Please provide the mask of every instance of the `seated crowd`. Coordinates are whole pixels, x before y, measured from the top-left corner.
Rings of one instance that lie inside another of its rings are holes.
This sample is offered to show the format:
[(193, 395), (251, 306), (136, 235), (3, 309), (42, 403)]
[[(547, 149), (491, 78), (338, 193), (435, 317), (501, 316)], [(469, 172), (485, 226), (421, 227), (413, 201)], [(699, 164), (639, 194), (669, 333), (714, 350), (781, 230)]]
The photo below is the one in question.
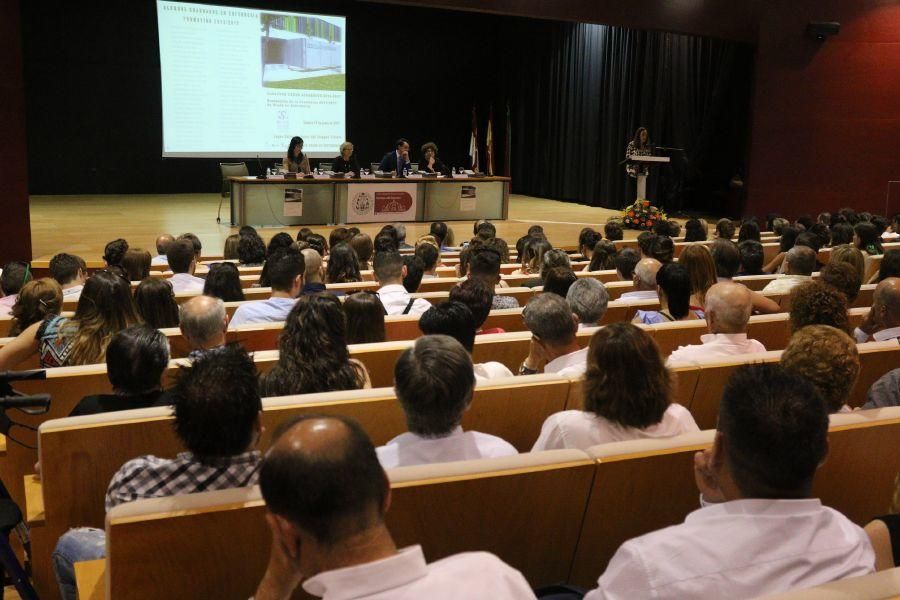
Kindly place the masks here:
[[(351, 598), (535, 597), (521, 573), (488, 553), (460, 554), (427, 564), (420, 546), (397, 549), (383, 518), (391, 503), (386, 468), (515, 455), (518, 450), (503, 438), (461, 428), (478, 382), (515, 376), (502, 362), (472, 362), (476, 337), (504, 332), (483, 327), (492, 311), (519, 307), (516, 297), (501, 293), (510, 248), (491, 222), (478, 221), (472, 239), (459, 247), (458, 282), (441, 302), (415, 296), (423, 279), (436, 278), (453, 235), (442, 222), (409, 245), (403, 224), (387, 225), (373, 237), (353, 228), (335, 227), (327, 238), (304, 227), (296, 238), (279, 233), (267, 243), (249, 226), (227, 240), (223, 262), (203, 266), (201, 241), (192, 234), (158, 237), (155, 257), (120, 238), (106, 245), (105, 268), (90, 275), (82, 258), (60, 253), (50, 261), (50, 278), (32, 279), (29, 263), (9, 263), (0, 276), (1, 306), (13, 316), (12, 338), (0, 348), (0, 370), (13, 369), (35, 355), (42, 368), (104, 363), (113, 393), (84, 397), (72, 416), (171, 405), (175, 430), (186, 451), (172, 460), (146, 455), (125, 463), (109, 484), (105, 508), (140, 499), (259, 484), (268, 509), (267, 520), (273, 539), (271, 562), (260, 583), (256, 599), (290, 598), (298, 586), (316, 596)], [(676, 259), (674, 241), (682, 228), (672, 220), (638, 236), (638, 249), (621, 248), (622, 224), (611, 220), (602, 233), (586, 227), (577, 238), (578, 257), (554, 247), (538, 225), (516, 242), (521, 287), (540, 287), (521, 311), (531, 341), (515, 375), (546, 373), (582, 380), (581, 408), (552, 414), (543, 424), (531, 452), (680, 435), (700, 431), (689, 410), (675, 401), (675, 369), (713, 359), (766, 352), (762, 343), (747, 337), (751, 315), (783, 311), (766, 293), (789, 293), (791, 339), (778, 364), (744, 366), (735, 371), (722, 391), (715, 443), (694, 457), (700, 506), (683, 523), (633, 539), (620, 547), (593, 590), (571, 591), (572, 598), (685, 597), (751, 597), (873, 572), (876, 564), (887, 564), (883, 544), (811, 495), (816, 470), (828, 454), (828, 414), (853, 410), (846, 403), (860, 372), (859, 343), (900, 340), (900, 249), (883, 254), (870, 307), (858, 328), (851, 327), (847, 309), (864, 283), (865, 257), (885, 253), (883, 243), (900, 237), (900, 222), (844, 210), (791, 223), (772, 215), (766, 223), (719, 221), (709, 244), (707, 223), (691, 218), (683, 226), (687, 245)], [(255, 449), (261, 433), (261, 398), (372, 387), (367, 366), (350, 356), (349, 344), (385, 342), (385, 316), (414, 315), (422, 335), (400, 354), (392, 372), (395, 390), (408, 430), (376, 449), (357, 423), (341, 417), (304, 417), (281, 425), (265, 458)], [(105, 556), (105, 532), (79, 527), (60, 538), (52, 559), (63, 598), (76, 598), (74, 562)], [(260, 375), (250, 354), (225, 340), (229, 326), (282, 322), (276, 365)], [(660, 304), (637, 312), (632, 322), (601, 325), (611, 297), (600, 279), (575, 275), (575, 270), (614, 271), (618, 280), (634, 285), (620, 300)], [(703, 320), (708, 331), (699, 344), (680, 346), (666, 358), (645, 325)], [(900, 369), (892, 370), (872, 385), (864, 409), (900, 405)], [(168, 390), (162, 384), (171, 349), (162, 328), (178, 327), (191, 353)], [(268, 299), (245, 301), (240, 278), (245, 267), (259, 267), (259, 287), (271, 288)], [(765, 265), (760, 233), (762, 229), (779, 234), (780, 254)], [(761, 293), (748, 289), (736, 276), (777, 274)], [(378, 292), (329, 287), (357, 282), (371, 269)], [(880, 517), (897, 546), (897, 518)], [(169, 265), (171, 277), (151, 277), (152, 265)], [(63, 314), (63, 299), (78, 297), (74, 315)], [(830, 262), (817, 265), (819, 249), (832, 246)], [(595, 328), (586, 347), (578, 335), (585, 328)], [(225, 302), (241, 302), (229, 321)], [(194, 294), (179, 304), (175, 294)]]

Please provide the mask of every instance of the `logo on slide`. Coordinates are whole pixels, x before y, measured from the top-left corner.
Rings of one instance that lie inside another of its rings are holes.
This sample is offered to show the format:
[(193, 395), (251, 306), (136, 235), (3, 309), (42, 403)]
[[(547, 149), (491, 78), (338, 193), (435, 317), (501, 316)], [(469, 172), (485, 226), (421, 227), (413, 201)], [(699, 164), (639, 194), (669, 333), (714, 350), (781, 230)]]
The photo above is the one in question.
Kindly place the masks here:
[(352, 204), (354, 212), (358, 215), (365, 215), (370, 213), (372, 208), (372, 200), (368, 193), (364, 192), (360, 192), (355, 195)]
[(413, 201), (409, 193), (401, 191), (390, 191), (386, 192), (375, 192), (375, 214), (394, 213), (403, 213), (408, 211), (412, 207)]

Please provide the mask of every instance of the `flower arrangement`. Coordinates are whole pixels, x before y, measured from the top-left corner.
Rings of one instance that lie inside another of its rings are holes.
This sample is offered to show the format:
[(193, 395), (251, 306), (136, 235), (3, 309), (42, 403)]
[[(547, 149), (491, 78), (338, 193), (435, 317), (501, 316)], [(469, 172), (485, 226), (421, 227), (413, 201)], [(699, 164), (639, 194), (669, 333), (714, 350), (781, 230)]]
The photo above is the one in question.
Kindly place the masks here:
[(645, 230), (650, 230), (657, 221), (667, 219), (666, 215), (661, 209), (650, 205), (650, 200), (639, 200), (622, 210), (622, 219), (624, 227), (632, 229)]

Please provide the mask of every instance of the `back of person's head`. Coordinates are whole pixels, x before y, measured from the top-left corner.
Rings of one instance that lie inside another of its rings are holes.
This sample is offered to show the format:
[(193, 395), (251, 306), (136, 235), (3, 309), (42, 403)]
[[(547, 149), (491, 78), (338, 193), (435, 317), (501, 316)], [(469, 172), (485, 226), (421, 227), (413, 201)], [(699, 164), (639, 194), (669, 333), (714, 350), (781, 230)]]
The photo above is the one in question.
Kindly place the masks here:
[(886, 252), (883, 256), (878, 274), (878, 282), (884, 281), (886, 279), (894, 277), (900, 277), (900, 249), (893, 249)]
[(657, 236), (653, 233), (649, 231), (644, 231), (637, 235), (637, 243), (642, 257), (652, 258), (652, 247)]
[(572, 312), (578, 317), (581, 324), (589, 326), (597, 325), (607, 311), (609, 299), (609, 295), (604, 285), (599, 280), (592, 278), (579, 278), (570, 286), (566, 295), (566, 300)]
[(781, 236), (779, 242), (780, 246), (779, 247), (780, 252), (786, 252), (793, 248), (795, 244), (800, 232), (797, 228), (791, 226), (787, 226), (782, 229)]
[(71, 283), (78, 279), (79, 271), (86, 276), (86, 266), (85, 262), (81, 257), (65, 253), (60, 253), (51, 258), (49, 265), (50, 275), (61, 285), (66, 285)]
[(597, 242), (602, 239), (602, 235), (589, 226), (580, 231), (578, 241), (578, 249), (583, 255), (587, 252), (592, 251)]
[(678, 222), (673, 219), (666, 220), (668, 230), (667, 235), (671, 238), (676, 238), (680, 236), (682, 228)]
[(590, 271), (611, 270), (616, 268), (615, 261), (617, 251), (614, 243), (608, 240), (600, 240), (595, 244), (588, 269)]
[(829, 263), (845, 262), (852, 265), (858, 272), (861, 279), (864, 278), (866, 268), (865, 257), (859, 249), (849, 244), (842, 245), (833, 247), (830, 254)]
[(466, 351), (471, 353), (473, 349), (477, 328), (472, 312), (467, 305), (459, 301), (451, 300), (434, 305), (421, 315), (419, 322), (419, 330), (426, 335), (444, 335), (449, 336), (458, 341)]
[(570, 287), (577, 279), (577, 277), (571, 268), (563, 267), (554, 267), (547, 272), (544, 279), (543, 293), (554, 293), (559, 295), (564, 298), (566, 297)]
[(385, 310), (381, 301), (377, 294), (369, 292), (358, 292), (348, 296), (342, 305), (347, 324), (347, 343), (352, 344), (385, 342), (386, 338), (385, 327)]
[(322, 256), (315, 250), (311, 248), (308, 248), (301, 251), (305, 266), (305, 279), (307, 283), (317, 281), (321, 278), (322, 262)]
[(405, 275), (403, 277), (402, 284), (408, 293), (413, 293), (417, 292), (425, 273), (424, 261), (418, 256), (414, 254), (403, 254), (403, 264), (406, 269)]
[(829, 262), (822, 270), (820, 274), (820, 278), (823, 283), (833, 288), (842, 293), (846, 296), (849, 303), (854, 303), (859, 294), (862, 283), (862, 279), (857, 269), (852, 265), (846, 262)]
[(295, 240), (288, 234), (284, 232), (279, 232), (272, 237), (269, 242), (266, 249), (266, 257), (271, 256), (276, 251), (280, 249), (285, 249), (291, 247)]
[(169, 245), (176, 239), (170, 234), (162, 234), (156, 238), (155, 244), (156, 250), (158, 255), (167, 255)]
[(411, 433), (425, 437), (442, 437), (453, 431), (459, 424), (472, 398), (475, 382), (472, 360), (465, 348), (455, 339), (445, 335), (427, 335), (417, 339), (413, 346), (402, 353), (395, 364), (394, 377), (396, 394), (406, 415), (407, 427)]
[(813, 223), (812, 217), (807, 214), (806, 215), (802, 215), (796, 219), (795, 224), (796, 225), (802, 228), (803, 231), (809, 231)]
[(298, 278), (302, 278), (306, 270), (305, 260), (302, 252), (298, 252), (291, 248), (277, 251), (267, 262), (267, 270), (270, 283), (273, 290), (284, 292), (291, 292), (297, 282)]
[(352, 247), (347, 242), (339, 242), (335, 245), (332, 245), (328, 263), (326, 269), (326, 283), (337, 283), (358, 282), (362, 280), (358, 258)]
[(541, 294), (530, 299), (523, 311), (523, 319), (528, 330), (543, 343), (552, 346), (563, 346), (572, 342), (577, 331), (577, 321), (571, 309), (565, 299), (555, 294)]
[(326, 548), (340, 548), (342, 542), (383, 523), (389, 488), (387, 477), (380, 464), (374, 447), (366, 434), (356, 422), (345, 417), (306, 415), (284, 422), (275, 432), (271, 449), (267, 452), (260, 470), (259, 487), (268, 509), (277, 518), (282, 518)]
[(614, 241), (623, 240), (623, 230), (621, 222), (617, 221), (608, 221), (604, 226), (604, 234), (607, 240)]
[(376, 280), (383, 283), (386, 282), (398, 283), (403, 278), (403, 259), (399, 252), (393, 251), (387, 252), (377, 252), (374, 257), (373, 266), (374, 273)]
[(811, 231), (804, 231), (798, 235), (794, 246), (802, 246), (810, 248), (817, 253), (821, 246), (821, 241), (819, 237)]
[(790, 319), (792, 331), (797, 331), (806, 326), (819, 324), (834, 327), (849, 332), (850, 328), (847, 310), (847, 299), (844, 294), (820, 281), (814, 280), (792, 288), (790, 295)]
[(690, 299), (692, 291), (692, 286), (690, 274), (687, 268), (679, 262), (677, 263), (670, 263), (662, 266), (656, 274), (656, 281), (659, 288), (666, 297), (670, 314), (676, 319), (681, 319), (688, 315), (690, 308)]
[(781, 365), (787, 370), (805, 378), (817, 389), (826, 403), (831, 414), (840, 411), (847, 401), (859, 375), (860, 363), (856, 343), (847, 333), (826, 325), (810, 325), (803, 328), (793, 334), (781, 357)]
[(735, 227), (733, 222), (730, 219), (724, 218), (717, 222), (715, 231), (718, 237), (731, 240), (734, 237)]
[(134, 298), (136, 310), (143, 322), (152, 327), (159, 328), (177, 327), (179, 323), (178, 306), (171, 283), (163, 278), (146, 278), (140, 282), (134, 292)]
[(816, 252), (811, 248), (806, 246), (796, 245), (788, 251), (785, 257), (785, 261), (788, 273), (794, 275), (810, 276), (816, 268)]
[(350, 244), (356, 253), (361, 266), (361, 267), (367, 270), (371, 267), (370, 263), (374, 252), (374, 247), (372, 239), (368, 234), (360, 233), (350, 238)]
[(679, 263), (687, 269), (691, 283), (691, 293), (698, 295), (700, 302), (704, 304), (706, 291), (717, 281), (716, 267), (709, 248), (704, 245), (694, 244), (686, 247), (679, 257)]
[(722, 282), (711, 286), (706, 295), (705, 314), (712, 333), (734, 334), (746, 332), (748, 323), (752, 312), (752, 298), (750, 290), (742, 284), (729, 282)]
[(546, 237), (544, 234), (544, 228), (540, 225), (533, 225), (528, 228), (527, 233), (529, 236), (533, 236)]
[(329, 247), (333, 250), (335, 246), (341, 243), (347, 242), (349, 238), (349, 233), (347, 228), (343, 227), (335, 227), (329, 234)]
[(120, 264), (127, 274), (131, 281), (140, 281), (149, 276), (152, 258), (149, 251), (138, 248), (129, 248), (122, 259)]
[(663, 219), (657, 219), (651, 227), (651, 231), (655, 234), (659, 236), (669, 236), (669, 225), (667, 220)]
[(732, 374), (724, 388), (720, 404), (717, 428), (724, 441), (724, 460), (732, 478), (743, 497), (772, 499), (787, 498), (803, 498), (809, 495), (816, 470), (827, 454), (828, 412), (825, 402), (814, 386), (803, 377), (789, 372), (778, 364), (757, 364), (740, 367)]
[(373, 249), (375, 254), (383, 252), (397, 252), (399, 249), (399, 242), (394, 236), (383, 233), (376, 235), (373, 244)]
[(674, 254), (675, 250), (674, 243), (671, 238), (665, 235), (657, 235), (652, 241), (650, 248), (650, 256), (663, 264), (671, 262), (674, 258)]
[(858, 248), (871, 254), (883, 254), (883, 248), (878, 230), (876, 226), (870, 222), (865, 221), (861, 221), (854, 226), (854, 231), (857, 241)]
[(738, 272), (741, 265), (741, 254), (737, 244), (730, 240), (720, 239), (716, 239), (713, 243), (710, 250), (712, 256), (715, 264), (716, 273), (718, 277), (732, 279)]
[(815, 223), (809, 231), (817, 237), (819, 244), (819, 248), (829, 246), (831, 243), (831, 233), (828, 226), (820, 223)]
[(530, 272), (540, 272), (543, 256), (547, 252), (552, 250), (552, 246), (546, 238), (532, 236), (525, 244), (520, 257), (521, 264)]
[(443, 222), (432, 222), (429, 229), (429, 234), (435, 237), (435, 238), (442, 247), (447, 245), (448, 233), (449, 233), (447, 225)]
[(186, 340), (195, 348), (209, 348), (224, 340), (224, 332), (226, 325), (226, 311), (224, 303), (221, 299), (203, 295), (194, 297), (179, 305), (178, 310), (179, 326)]
[(762, 244), (754, 240), (747, 240), (738, 244), (738, 248), (740, 256), (741, 269), (745, 275), (756, 275), (763, 274), (764, 258), (764, 248)]
[(771, 229), (769, 229), (778, 236), (781, 236), (786, 228), (791, 226), (789, 220), (782, 217), (777, 217), (772, 220)]
[(877, 284), (873, 296), (872, 313), (878, 313), (875, 317), (877, 324), (884, 327), (893, 327), (900, 326), (900, 278), (891, 277), (883, 280)]
[(749, 240), (760, 241), (761, 238), (759, 226), (756, 221), (746, 221), (741, 226), (738, 235), (738, 242)]
[(4, 296), (10, 296), (18, 293), (25, 283), (32, 279), (30, 263), (22, 261), (14, 261), (3, 266), (0, 276), (0, 286)]
[[(253, 226), (245, 225), (240, 227), (238, 234), (240, 237), (249, 236), (260, 237), (258, 232)], [(311, 230), (307, 228), (301, 228), (300, 233), (304, 233), (304, 231), (311, 234)], [(300, 235), (298, 233), (298, 239), (300, 239)]]
[(490, 312), (494, 296), (494, 287), (482, 279), (478, 278), (470, 278), (453, 287), (450, 291), (449, 298), (452, 301), (457, 301), (466, 305), (471, 311), (474, 321), (476, 329), (481, 328), (488, 316)]
[(557, 267), (562, 267), (571, 268), (571, 264), (569, 256), (565, 251), (557, 249), (549, 249), (542, 253), (540, 270), (542, 279), (545, 279), (550, 269)]
[(636, 280), (637, 287), (643, 290), (655, 290), (657, 286), (657, 274), (663, 265), (660, 262), (651, 258), (640, 259), (634, 268), (634, 277)]
[(494, 224), (485, 220), (477, 221), (474, 230), (474, 234), (479, 237), (486, 239), (494, 238), (496, 235), (496, 228)]
[(324, 258), (329, 253), (329, 247), (325, 237), (316, 233), (311, 233), (306, 236), (305, 240), (309, 245), (309, 247), (315, 250)]
[(60, 314), (62, 309), (63, 295), (61, 287), (57, 281), (51, 278), (43, 278), (27, 282), (20, 290), (11, 311), (14, 321), (9, 332), (9, 336), (16, 336), (33, 324), (43, 321), (47, 316)]
[(190, 241), (193, 247), (194, 252), (197, 259), (199, 262), (202, 252), (202, 244), (198, 236), (192, 233), (183, 233), (176, 239), (181, 240), (186, 240)]
[(626, 281), (632, 280), (635, 272), (635, 267), (641, 259), (639, 253), (632, 248), (624, 248), (617, 251), (614, 261), (616, 270), (620, 279)]
[(592, 337), (587, 356), (587, 369), (584, 382), (584, 410), (605, 418), (613, 423), (621, 426), (643, 429), (660, 422), (671, 401), (674, 382), (657, 345), (650, 334), (630, 323), (612, 323), (598, 330)]
[(139, 321), (135, 308), (129, 281), (118, 275), (105, 270), (93, 275), (86, 281), (78, 302), (74, 318), (63, 326), (74, 328), (68, 364), (73, 365), (101, 363), (105, 358), (105, 352), (109, 341), (113, 334)]
[(156, 328), (148, 324), (132, 325), (116, 333), (112, 338), (107, 349), (106, 360), (108, 377), (115, 393), (131, 395), (147, 393), (161, 389), (161, 377), (168, 364), (170, 354), (168, 338)]
[(240, 277), (240, 273), (236, 265), (230, 262), (224, 262), (211, 265), (207, 274), (203, 290), (203, 294), (209, 296), (219, 298), (225, 302), (244, 301), (245, 297), (242, 288)]
[(191, 265), (196, 259), (192, 243), (188, 240), (180, 239), (172, 243), (167, 254), (168, 264), (173, 273), (189, 273)]
[(215, 352), (204, 353), (191, 361), (190, 366), (181, 366), (173, 389), (174, 401), (174, 429), (184, 446), (201, 460), (218, 457), (234, 456), (246, 452), (251, 446), (257, 433), (257, 425), (262, 406), (257, 384), (257, 370), (253, 360), (241, 346), (235, 344), (226, 346)]
[(105, 244), (103, 258), (107, 265), (120, 265), (129, 247), (128, 243), (125, 239), (119, 238)]
[(707, 232), (698, 219), (689, 219), (685, 224), (685, 231), (684, 242), (690, 242), (705, 241), (707, 238)]
[(419, 243), (415, 249), (415, 255), (422, 259), (425, 271), (433, 271), (436, 267), (440, 256), (440, 252), (436, 246), (428, 243)]
[(239, 255), (238, 250), (241, 237), (239, 234), (232, 234), (227, 237), (224, 244), (223, 255), (223, 260), (239, 260)]
[(839, 222), (832, 227), (831, 232), (831, 242), (832, 246), (837, 246), (845, 244), (852, 244), (854, 231), (852, 226), (845, 222)]
[(266, 247), (262, 239), (256, 236), (242, 236), (238, 243), (238, 259), (241, 265), (259, 265), (265, 262), (266, 256)]
[(479, 248), (471, 253), (468, 270), (470, 277), (474, 277), (483, 279), (491, 285), (496, 284), (500, 276), (501, 266), (501, 256), (491, 248)]

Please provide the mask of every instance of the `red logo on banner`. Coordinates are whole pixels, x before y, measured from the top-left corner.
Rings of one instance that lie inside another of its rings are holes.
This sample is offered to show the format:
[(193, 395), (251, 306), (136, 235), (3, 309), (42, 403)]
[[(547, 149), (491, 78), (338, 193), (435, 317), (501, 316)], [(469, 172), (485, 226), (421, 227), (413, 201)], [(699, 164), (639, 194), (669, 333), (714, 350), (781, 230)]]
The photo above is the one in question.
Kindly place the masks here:
[(409, 210), (412, 206), (413, 200), (409, 193), (401, 191), (388, 191), (384, 192), (375, 192), (374, 196), (375, 210), (375, 214), (390, 213), (403, 213)]

